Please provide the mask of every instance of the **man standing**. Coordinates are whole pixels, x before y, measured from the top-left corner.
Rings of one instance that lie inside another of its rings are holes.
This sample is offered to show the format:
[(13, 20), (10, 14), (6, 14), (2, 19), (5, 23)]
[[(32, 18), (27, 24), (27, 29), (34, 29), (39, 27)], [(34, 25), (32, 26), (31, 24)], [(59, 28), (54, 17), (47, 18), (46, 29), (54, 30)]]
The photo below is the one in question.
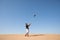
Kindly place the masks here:
[(26, 23), (25, 25), (26, 29), (26, 33), (25, 36), (29, 36), (29, 27), (31, 24)]

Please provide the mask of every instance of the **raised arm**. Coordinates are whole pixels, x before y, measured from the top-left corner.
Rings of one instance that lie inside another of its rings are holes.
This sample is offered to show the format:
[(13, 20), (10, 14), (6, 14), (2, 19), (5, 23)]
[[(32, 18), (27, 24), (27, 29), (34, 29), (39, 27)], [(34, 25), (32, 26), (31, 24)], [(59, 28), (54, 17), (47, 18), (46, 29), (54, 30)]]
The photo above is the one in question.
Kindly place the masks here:
[(29, 26), (31, 25), (30, 23)]

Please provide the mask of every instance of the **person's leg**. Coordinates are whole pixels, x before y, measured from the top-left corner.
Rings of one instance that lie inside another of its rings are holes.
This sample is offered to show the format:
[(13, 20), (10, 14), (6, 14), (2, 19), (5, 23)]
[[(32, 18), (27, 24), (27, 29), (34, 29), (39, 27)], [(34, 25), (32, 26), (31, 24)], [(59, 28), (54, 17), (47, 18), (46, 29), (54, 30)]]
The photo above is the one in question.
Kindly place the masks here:
[(27, 35), (29, 38), (29, 30), (28, 28)]
[(29, 36), (29, 29), (26, 29), (26, 33), (25, 36)]
[(27, 36), (28, 30), (29, 29), (26, 29), (26, 33), (25, 36)]

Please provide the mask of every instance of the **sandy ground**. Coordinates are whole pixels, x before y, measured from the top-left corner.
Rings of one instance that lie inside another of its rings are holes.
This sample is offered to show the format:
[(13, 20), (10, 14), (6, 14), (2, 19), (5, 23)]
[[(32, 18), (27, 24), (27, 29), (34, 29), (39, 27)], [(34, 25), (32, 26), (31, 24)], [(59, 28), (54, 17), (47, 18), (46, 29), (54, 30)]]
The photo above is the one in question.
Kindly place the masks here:
[(22, 34), (0, 34), (0, 40), (60, 40), (60, 34), (33, 34), (28, 37), (26, 37)]

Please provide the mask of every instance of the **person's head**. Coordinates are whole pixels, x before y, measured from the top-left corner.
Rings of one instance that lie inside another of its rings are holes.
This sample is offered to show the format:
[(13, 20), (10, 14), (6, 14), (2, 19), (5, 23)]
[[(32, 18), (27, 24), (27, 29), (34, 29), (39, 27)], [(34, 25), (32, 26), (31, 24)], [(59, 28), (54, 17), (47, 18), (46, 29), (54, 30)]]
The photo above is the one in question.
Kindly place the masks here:
[(24, 24), (28, 25), (30, 25), (32, 24), (26, 23)]

